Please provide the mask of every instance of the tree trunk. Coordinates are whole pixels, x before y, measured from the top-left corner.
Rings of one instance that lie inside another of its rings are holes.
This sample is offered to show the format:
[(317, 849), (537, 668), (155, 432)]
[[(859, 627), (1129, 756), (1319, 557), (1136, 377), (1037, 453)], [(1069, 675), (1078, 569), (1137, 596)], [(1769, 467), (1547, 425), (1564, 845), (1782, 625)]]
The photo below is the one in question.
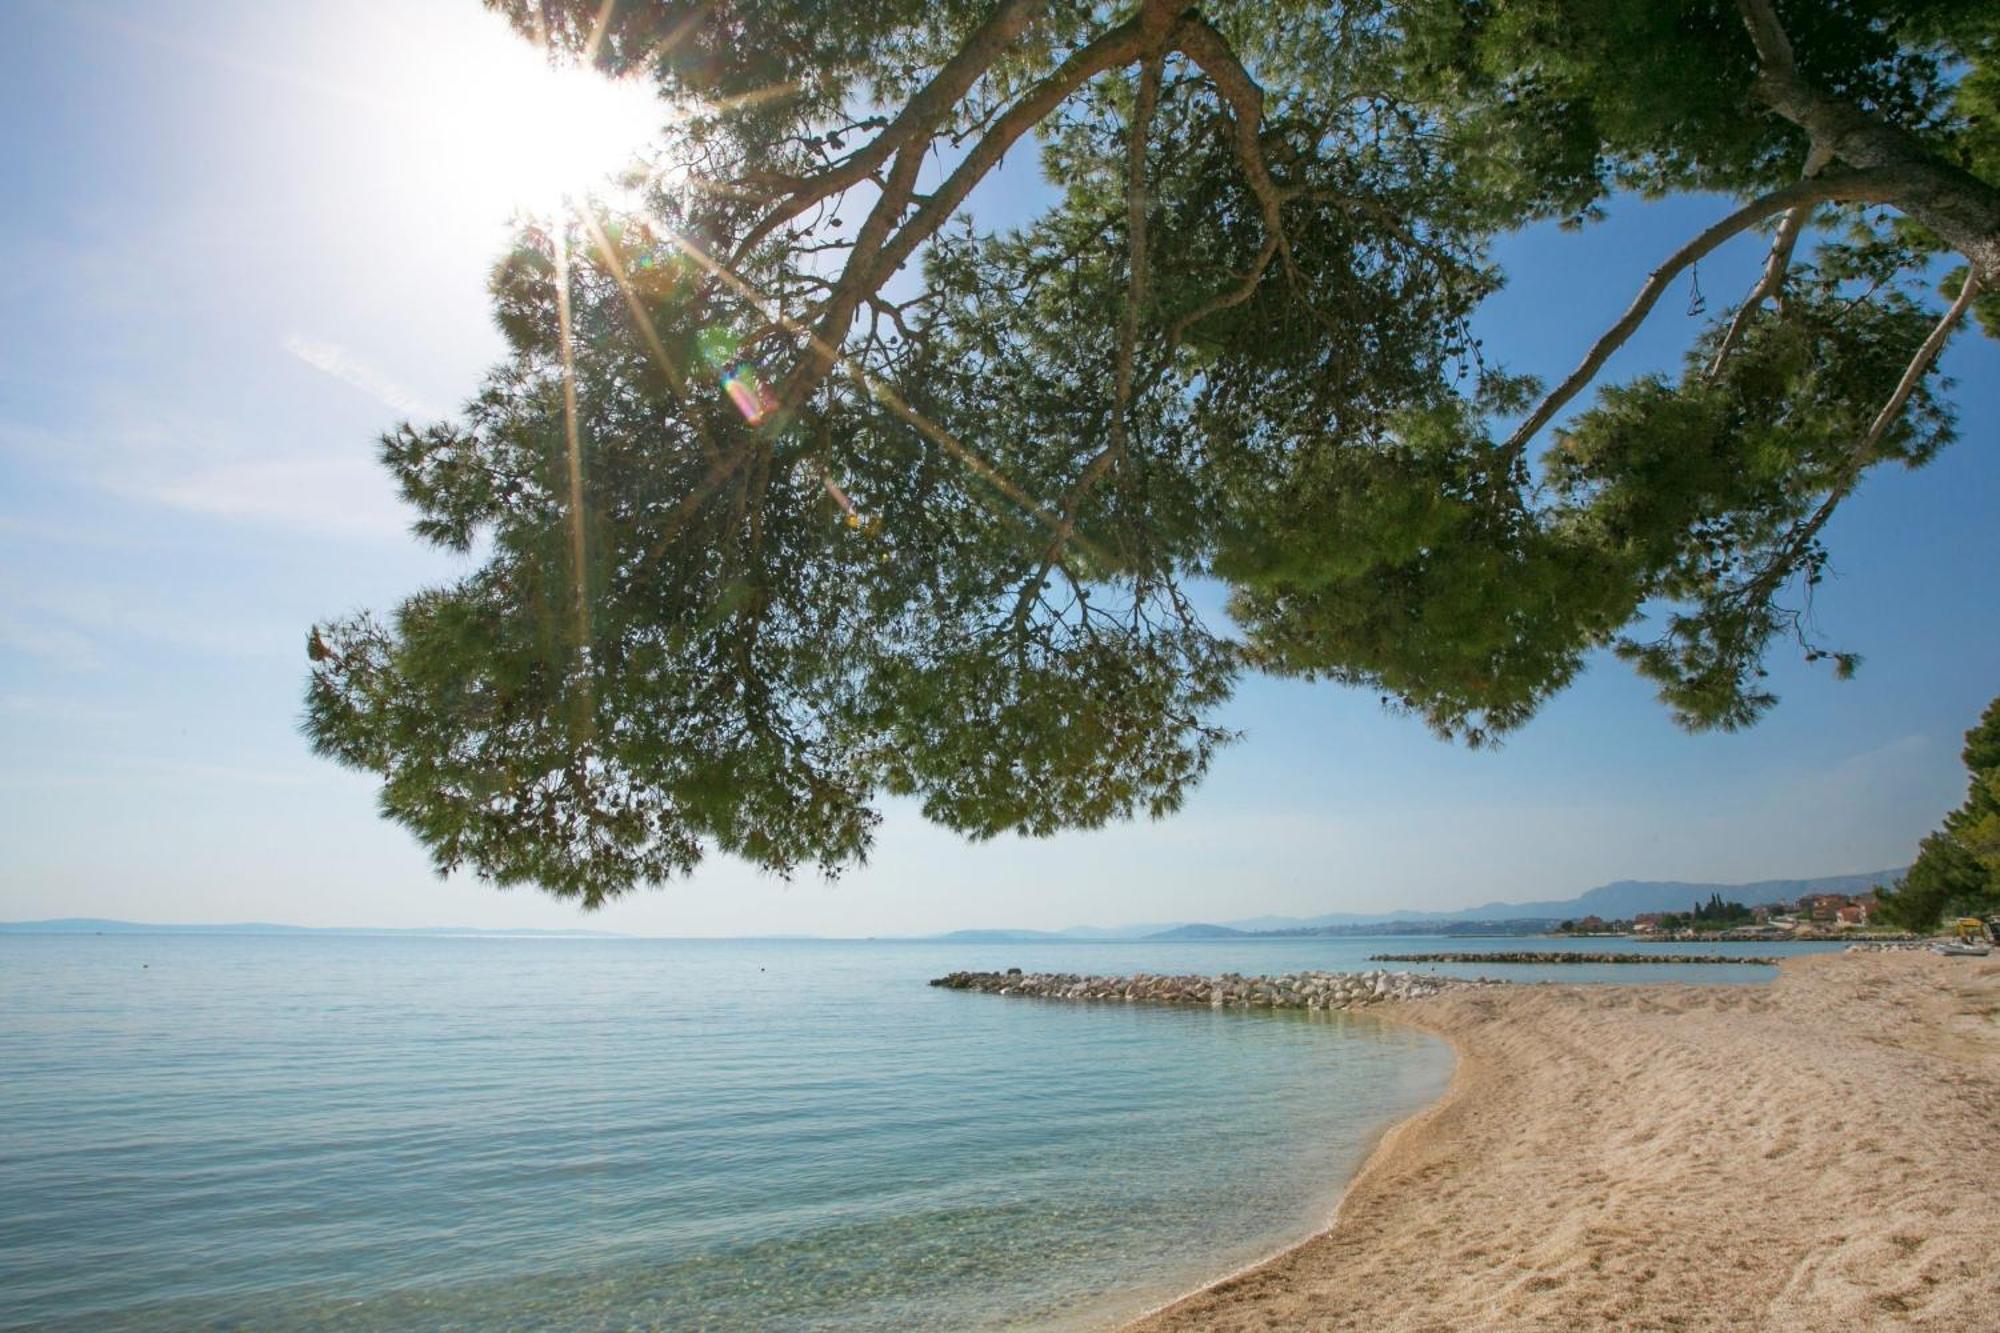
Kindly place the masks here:
[(1937, 159), (1919, 138), (1843, 100), (1826, 95), (1798, 73), (1790, 43), (1768, 0), (1737, 0), (1760, 60), (1757, 95), (1778, 115), (1805, 130), (1816, 149), (1857, 170), (1892, 169), (1906, 183), (1889, 202), (1932, 231), (1966, 258), (1985, 286), (2000, 282), (2000, 189), (1971, 173)]

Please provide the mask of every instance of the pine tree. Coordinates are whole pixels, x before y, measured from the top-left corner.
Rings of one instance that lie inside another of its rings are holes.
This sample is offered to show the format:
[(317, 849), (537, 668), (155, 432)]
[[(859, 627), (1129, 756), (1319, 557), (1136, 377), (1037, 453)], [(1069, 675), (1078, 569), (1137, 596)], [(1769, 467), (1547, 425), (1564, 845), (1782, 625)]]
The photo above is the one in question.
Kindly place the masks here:
[[(382, 777), (382, 806), (452, 868), (596, 902), (728, 852), (781, 874), (862, 859), (885, 792), (970, 837), (1041, 833), (1175, 811), (1230, 737), (1215, 715), (1246, 670), (1356, 684), (1473, 745), (1520, 727), (1601, 648), (1629, 659), (1689, 727), (1742, 727), (1767, 710), (1766, 648), (1793, 635), (1844, 675), (1857, 657), (1813, 640), (1804, 610), (1827, 565), (1826, 522), (1871, 468), (1925, 463), (1954, 433), (1935, 358), (1968, 311), (2000, 330), (2000, 163), (1991, 0), (1871, 0), (1834, 6), (1752, 0), (1541, 0), (1099, 6), (1038, 0), (883, 0), (865, 5), (495, 0), (521, 30), (612, 73), (654, 79), (675, 123), (632, 199), (530, 224), (494, 272), (493, 303), (511, 349), (458, 421), (403, 426), (382, 447), (427, 539), (479, 557), (471, 572), (394, 610), (315, 627), (306, 728), (323, 753)], [(1718, 221), (1657, 262), (1626, 318), (1592, 338), (1577, 372), (1543, 393), (1470, 338), (1467, 320), (1499, 283), (1491, 238), (1537, 220), (1587, 224), (1618, 191), (1722, 193)], [(1705, 326), (1680, 372), (1584, 389), (1671, 287), (1726, 239), (1770, 228), (1764, 277)], [(974, 189), (1037, 145), (1054, 203), (1018, 226), (994, 227), (966, 207)], [(1232, 629), (1207, 623), (1187, 589), (1225, 589)]]
[(1966, 802), (1944, 818), (1943, 827), (1923, 838), (1916, 861), (1899, 884), (1881, 895), (1883, 920), (1910, 930), (1928, 931), (1950, 916), (2000, 914), (2000, 698), (1995, 698), (1966, 736), (1962, 757), (1971, 777)]

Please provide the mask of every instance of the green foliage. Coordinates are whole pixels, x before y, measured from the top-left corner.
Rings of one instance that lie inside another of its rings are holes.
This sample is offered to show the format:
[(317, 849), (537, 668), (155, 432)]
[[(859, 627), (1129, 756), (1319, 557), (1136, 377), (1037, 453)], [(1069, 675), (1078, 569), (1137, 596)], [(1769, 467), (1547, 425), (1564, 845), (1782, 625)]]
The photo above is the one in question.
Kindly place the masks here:
[[(2000, 698), (1996, 698), (1985, 709), (1978, 723), (1966, 733), (1961, 758), (1966, 768), (1975, 775), (2000, 771)], [(1983, 801), (1991, 798), (1988, 794), (1977, 794), (1974, 799)]]
[[(1752, 95), (1759, 69), (1736, 4), (1728, 0), (1434, 0), (1397, 9), (1408, 40), (1392, 57), (1416, 88), (1446, 108), (1465, 159), (1453, 164), (1476, 174), (1482, 196), (1534, 214), (1588, 220), (1608, 186), (1658, 193), (1684, 190), (1761, 191), (1796, 179), (1807, 155), (1806, 133), (1761, 111)], [(1818, 0), (1777, 7), (1803, 73), (1830, 96), (1866, 107), (1885, 122), (1924, 137), (1952, 158), (1990, 151), (1990, 74), (2000, 11), (1990, 0)], [(1953, 72), (1969, 62), (1975, 76), (1955, 81)]]
[(1695, 907), (1693, 915), (1697, 921), (1720, 924), (1745, 922), (1751, 918), (1750, 908), (1739, 902), (1725, 902), (1718, 893), (1714, 893), (1708, 901)]
[(1956, 838), (1945, 832), (1935, 832), (1923, 838), (1917, 859), (1900, 882), (1882, 896), (1880, 914), (1885, 922), (1911, 931), (1927, 932), (1936, 928), (1943, 917), (1956, 914), (1982, 895), (1990, 880), (1984, 867)]
[(1725, 902), (1718, 893), (1712, 893), (1707, 902), (1697, 902), (1688, 913), (1663, 913), (1659, 923), (1660, 929), (1669, 931), (1687, 929), (1702, 931), (1717, 931), (1748, 924), (1754, 919), (1750, 908), (1739, 902)]
[(1988, 769), (1983, 779), (1974, 785), (1974, 793), (1954, 834), (1959, 843), (1986, 868), (1989, 885), (2000, 890), (2000, 768)]
[[(411, 598), (388, 626), (368, 615), (315, 629), (306, 727), (323, 754), (384, 775), (382, 808), (428, 845), (440, 872), (468, 867), (499, 884), (529, 882), (592, 905), (627, 887), (689, 873), (712, 848), (785, 874), (808, 862), (830, 874), (863, 857), (877, 816), (868, 801), (876, 789), (915, 795), (932, 818), (968, 834), (1034, 833), (1175, 808), (1227, 734), (1202, 720), (1226, 694), (1234, 662), (1175, 591), (1157, 586), (1140, 601), (1018, 616), (992, 570), (1024, 561), (1014, 523), (968, 501), (934, 448), (869, 405), (801, 417), (785, 435), (743, 432), (726, 401), (691, 409), (670, 404), (612, 272), (671, 268), (657, 240), (635, 226), (615, 241), (617, 259), (583, 256), (583, 237), (531, 233), (494, 279), (519, 350), (472, 405), (464, 428), (398, 429), (383, 449), (428, 538), (460, 551), (484, 537), (484, 563), (460, 583)], [(579, 416), (587, 442), (585, 644), (579, 648), (577, 583), (562, 493), (568, 458), (554, 337), (553, 264), (534, 261), (559, 243), (571, 246)], [(689, 320), (676, 283), (664, 281), (649, 315), (657, 337), (696, 364), (706, 328)], [(851, 525), (824, 485), (828, 467), (845, 463), (846, 493), (869, 517)]]
[(1893, 426), (1866, 452), (1857, 449), (1934, 319), (1908, 295), (1888, 289), (1859, 304), (1842, 296), (1849, 266), (1834, 263), (1803, 273), (1782, 317), (1754, 322), (1718, 376), (1707, 373), (1719, 331), (1698, 340), (1677, 383), (1653, 376), (1603, 389), (1596, 404), (1562, 431), (1545, 462), (1550, 485), (1562, 499), (1552, 520), (1654, 602), (1664, 628), (1655, 638), (1620, 635), (1616, 651), (1659, 685), (1661, 696), (1684, 726), (1735, 729), (1753, 721), (1776, 701), (1763, 684), (1768, 643), (1784, 633), (1798, 637), (1809, 660), (1830, 659), (1841, 676), (1852, 675), (1859, 656), (1818, 646), (1804, 632), (1812, 593), (1826, 573), (1828, 554), (1810, 523), (1827, 496), (1844, 493), (1862, 470), (1887, 460), (1920, 467), (1953, 437), (1951, 416), (1925, 382)]
[(1523, 474), (1493, 448), (1462, 403), (1450, 402), (1397, 417), (1379, 445), (1334, 447), (1317, 456), (1300, 453), (1298, 473), (1272, 489), (1273, 499), (1227, 536), (1213, 567), (1238, 589), (1230, 609), (1245, 630), (1252, 662), (1268, 670), (1363, 685), (1424, 717), (1439, 733), (1481, 744), (1519, 725), (1579, 671), (1585, 651), (1603, 642), (1635, 610), (1637, 586), (1589, 546), (1529, 507)]
[(1971, 777), (1966, 802), (1945, 817), (1943, 828), (1924, 837), (1916, 860), (1901, 882), (1882, 897), (1882, 918), (1909, 931), (1930, 931), (1944, 918), (2000, 913), (2000, 698), (1995, 698), (1966, 736), (1963, 759)]
[[(1604, 384), (1539, 462), (1494, 432), (1536, 395), (1471, 338), (1467, 322), (1499, 284), (1489, 238), (1539, 218), (1590, 219), (1613, 190), (1759, 192), (1798, 178), (1805, 132), (1757, 100), (1758, 59), (1733, 4), (1692, 0), (1529, 0), (1231, 6), (1211, 17), (1156, 0), (1112, 10), (1071, 0), (874, 0), (850, 5), (492, 0), (525, 35), (657, 86), (675, 125), (630, 198), (529, 227), (493, 273), (493, 309), (511, 350), (456, 422), (400, 425), (381, 446), (424, 539), (467, 557), (466, 574), (397, 608), (315, 628), (305, 728), (322, 753), (381, 777), (383, 810), (422, 839), (438, 865), (596, 902), (728, 852), (781, 875), (862, 860), (885, 794), (968, 836), (1035, 835), (1176, 810), (1230, 737), (1215, 716), (1244, 669), (1354, 684), (1474, 745), (1524, 724), (1602, 648), (1630, 659), (1689, 727), (1741, 727), (1771, 706), (1764, 657), (1785, 636), (1845, 675), (1859, 660), (1806, 634), (1825, 518), (1874, 465), (1921, 465), (1952, 438), (1952, 416), (1929, 365), (1884, 430), (1872, 426), (1938, 316), (1931, 266), (1947, 231), (1830, 202), (1785, 285), (1710, 323), (1680, 374)], [(1992, 181), (1993, 28), (1987, 4), (1844, 2), (1782, 11), (1805, 76), (1917, 154)], [(981, 228), (963, 205), (1001, 161), (1034, 153), (1056, 197), (1040, 214)], [(1992, 844), (1989, 798), (1955, 837)], [(1211, 627), (1194, 607), (1222, 600), (1229, 623)]]

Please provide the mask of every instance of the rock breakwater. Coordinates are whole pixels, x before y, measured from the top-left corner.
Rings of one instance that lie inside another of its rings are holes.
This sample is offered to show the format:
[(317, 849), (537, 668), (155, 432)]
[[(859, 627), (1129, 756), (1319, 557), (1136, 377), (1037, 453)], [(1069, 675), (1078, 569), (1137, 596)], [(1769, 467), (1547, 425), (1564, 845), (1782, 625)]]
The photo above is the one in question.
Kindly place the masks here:
[(1377, 970), (1360, 973), (1301, 972), (1274, 976), (1247, 976), (1231, 973), (1216, 976), (1136, 974), (1124, 977), (1050, 973), (1027, 973), (1014, 969), (1004, 972), (954, 972), (928, 982), (933, 987), (1060, 1000), (1142, 1002), (1233, 1007), (1344, 1010), (1395, 1000), (1418, 1000), (1453, 989), (1502, 983)]
[(1509, 952), (1450, 952), (1372, 955), (1369, 961), (1394, 962), (1544, 965), (1557, 964), (1654, 964), (1658, 965), (1725, 964), (1776, 966), (1781, 960), (1775, 957), (1730, 955), (1548, 951), (1513, 951)]

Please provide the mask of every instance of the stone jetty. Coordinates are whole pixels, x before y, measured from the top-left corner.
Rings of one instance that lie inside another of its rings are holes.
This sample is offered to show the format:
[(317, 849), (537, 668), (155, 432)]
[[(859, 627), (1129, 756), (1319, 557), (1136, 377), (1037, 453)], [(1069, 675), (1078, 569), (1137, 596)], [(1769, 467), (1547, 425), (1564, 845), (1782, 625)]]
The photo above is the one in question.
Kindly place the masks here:
[(1450, 989), (1505, 983), (1376, 970), (1360, 973), (1301, 972), (1274, 976), (1245, 976), (1233, 973), (1214, 976), (1137, 974), (1125, 977), (1050, 973), (1029, 973), (1014, 968), (1004, 972), (956, 972), (930, 981), (930, 985), (949, 989), (1060, 1000), (1146, 1002), (1222, 1007), (1346, 1010), (1393, 1000), (1420, 1000)]
[(1725, 955), (1548, 951), (1514, 951), (1510, 952), (1445, 952), (1414, 954), (1380, 954), (1371, 956), (1370, 961), (1380, 962), (1547, 965), (1554, 964), (1731, 964), (1777, 966), (1781, 960), (1775, 957)]

